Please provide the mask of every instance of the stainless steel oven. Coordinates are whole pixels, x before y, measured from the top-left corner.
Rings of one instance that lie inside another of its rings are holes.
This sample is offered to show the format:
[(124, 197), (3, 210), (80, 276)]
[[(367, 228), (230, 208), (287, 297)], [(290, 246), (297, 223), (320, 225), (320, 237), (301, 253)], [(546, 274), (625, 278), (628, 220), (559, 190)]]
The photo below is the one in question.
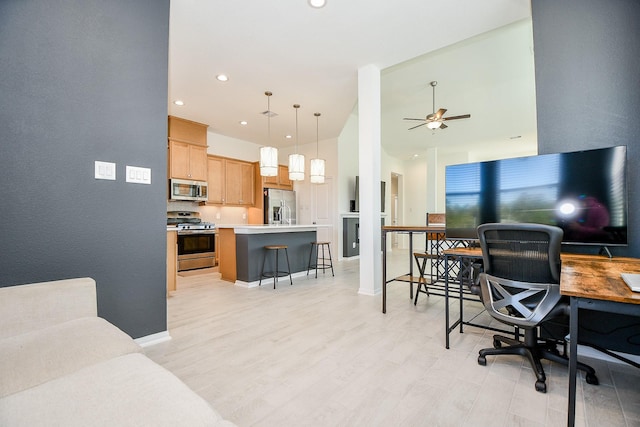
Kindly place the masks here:
[(215, 267), (215, 252), (216, 234), (214, 229), (195, 229), (191, 230), (179, 228), (177, 237), (178, 243), (178, 271)]

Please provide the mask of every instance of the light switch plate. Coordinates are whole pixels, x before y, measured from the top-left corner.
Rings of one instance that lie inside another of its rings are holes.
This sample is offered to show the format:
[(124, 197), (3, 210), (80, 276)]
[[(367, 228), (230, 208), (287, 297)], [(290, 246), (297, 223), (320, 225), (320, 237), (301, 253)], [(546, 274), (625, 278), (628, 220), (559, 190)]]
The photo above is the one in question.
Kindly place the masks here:
[(128, 183), (151, 184), (151, 169), (142, 167), (130, 166), (126, 165), (126, 182)]
[(108, 180), (116, 180), (116, 164), (109, 162), (95, 161), (95, 179)]

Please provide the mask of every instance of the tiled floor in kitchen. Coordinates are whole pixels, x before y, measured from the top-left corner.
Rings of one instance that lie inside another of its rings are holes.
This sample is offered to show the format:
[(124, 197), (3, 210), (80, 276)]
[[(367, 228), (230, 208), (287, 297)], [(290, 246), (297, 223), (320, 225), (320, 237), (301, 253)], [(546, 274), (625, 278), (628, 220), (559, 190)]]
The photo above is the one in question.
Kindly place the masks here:
[[(271, 285), (247, 289), (219, 280), (219, 273), (189, 274), (178, 277), (178, 289), (168, 300), (169, 330), (173, 340), (146, 348), (147, 355), (174, 373), (214, 406), (224, 417), (242, 426), (565, 426), (566, 421), (568, 375), (565, 367), (546, 362), (548, 392), (544, 394), (534, 391), (535, 378), (527, 362), (518, 356), (489, 357), (487, 366), (479, 366), (476, 361), (478, 349), (492, 346), (492, 332), (467, 326), (464, 334), (452, 333), (451, 349), (444, 348), (444, 301), (442, 297), (421, 295), (416, 307), (408, 297), (408, 284), (396, 282), (389, 285), (387, 314), (381, 314), (381, 297), (359, 295), (359, 260), (335, 261), (336, 277), (328, 273), (294, 278), (293, 286), (282, 280), (275, 291)], [(578, 380), (577, 426), (640, 426), (640, 370), (622, 364), (586, 359), (597, 370), (600, 386), (587, 385), (582, 377)], [(389, 277), (406, 273), (407, 251), (394, 251), (390, 257)], [(468, 303), (468, 311), (480, 311), (477, 303)]]

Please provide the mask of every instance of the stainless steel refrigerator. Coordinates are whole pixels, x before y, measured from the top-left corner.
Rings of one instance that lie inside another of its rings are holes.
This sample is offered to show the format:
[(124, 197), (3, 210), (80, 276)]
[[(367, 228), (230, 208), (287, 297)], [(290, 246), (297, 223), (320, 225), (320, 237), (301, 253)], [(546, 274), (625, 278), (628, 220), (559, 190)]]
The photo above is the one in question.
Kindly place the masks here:
[(296, 216), (296, 202), (295, 191), (274, 189), (268, 188), (264, 190), (264, 224), (275, 224), (294, 225), (297, 223)]

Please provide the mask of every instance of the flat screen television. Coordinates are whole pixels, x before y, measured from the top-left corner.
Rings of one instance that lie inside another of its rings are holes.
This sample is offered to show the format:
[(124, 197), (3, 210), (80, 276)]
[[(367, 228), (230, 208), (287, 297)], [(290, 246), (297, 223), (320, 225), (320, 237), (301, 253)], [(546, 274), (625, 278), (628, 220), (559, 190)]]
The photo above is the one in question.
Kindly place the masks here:
[(564, 153), (533, 156), (447, 166), (445, 174), (446, 212), (446, 237), (450, 239), (477, 239), (477, 226), (484, 223), (514, 223), (525, 222), (547, 224), (561, 227), (564, 231), (563, 243), (568, 244), (615, 246), (627, 245), (627, 176), (626, 145), (606, 148)]

